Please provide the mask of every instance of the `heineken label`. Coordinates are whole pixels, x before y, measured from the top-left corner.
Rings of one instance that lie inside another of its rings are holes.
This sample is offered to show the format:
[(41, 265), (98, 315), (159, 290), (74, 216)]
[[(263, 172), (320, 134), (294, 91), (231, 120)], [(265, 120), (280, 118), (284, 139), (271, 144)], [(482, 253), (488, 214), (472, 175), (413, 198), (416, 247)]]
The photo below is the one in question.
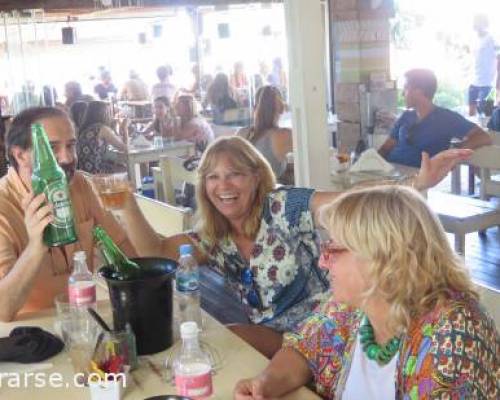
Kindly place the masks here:
[(71, 204), (67, 187), (63, 182), (57, 182), (50, 183), (46, 188), (45, 192), (49, 203), (53, 204), (53, 213), (54, 219), (50, 224), (58, 228), (65, 228), (73, 226), (73, 216)]

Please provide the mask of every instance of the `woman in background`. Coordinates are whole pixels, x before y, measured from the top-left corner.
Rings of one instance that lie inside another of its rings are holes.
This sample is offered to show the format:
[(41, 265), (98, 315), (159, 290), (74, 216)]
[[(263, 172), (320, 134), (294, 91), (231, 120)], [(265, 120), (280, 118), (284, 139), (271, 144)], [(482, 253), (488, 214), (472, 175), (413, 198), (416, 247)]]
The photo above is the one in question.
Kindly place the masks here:
[(285, 175), (287, 168), (287, 154), (293, 151), (292, 138), (292, 131), (288, 128), (280, 128), (278, 124), (281, 116), (285, 109), (285, 105), (280, 92), (275, 86), (266, 85), (262, 87), (257, 91), (256, 98), (256, 104), (253, 119), (253, 126), (241, 129), (237, 134), (249, 140), (264, 156), (270, 164), (279, 182), (289, 184), (293, 183), (293, 176)]
[(146, 128), (142, 133), (147, 137), (160, 136), (164, 138), (174, 138), (174, 119), (172, 113), (171, 104), (169, 98), (164, 96), (162, 96), (155, 99), (153, 104), (154, 106), (154, 119)]
[[(78, 130), (77, 152), (78, 158), (78, 168), (92, 174), (112, 172), (114, 167), (112, 163), (108, 161), (108, 144), (122, 152), (127, 152), (127, 146), (113, 130), (111, 127), (111, 115), (108, 103), (101, 101), (91, 101), (88, 104), (83, 117), (81, 125)], [(126, 129), (123, 125), (119, 129)], [(125, 133), (124, 137), (128, 137)]]
[(230, 109), (234, 109), (238, 107), (234, 91), (230, 85), (229, 80), (227, 75), (223, 73), (218, 73), (215, 77), (207, 92), (206, 102), (210, 105), (213, 112), (214, 123), (219, 124), (224, 123), (224, 112)]
[(195, 101), (192, 95), (185, 94), (178, 96), (175, 102), (175, 112), (177, 117), (179, 117), (179, 126), (176, 127), (175, 136), (175, 140), (185, 140), (195, 143), (197, 150), (201, 153), (214, 138), (213, 132), (207, 121), (202, 117), (195, 114)]

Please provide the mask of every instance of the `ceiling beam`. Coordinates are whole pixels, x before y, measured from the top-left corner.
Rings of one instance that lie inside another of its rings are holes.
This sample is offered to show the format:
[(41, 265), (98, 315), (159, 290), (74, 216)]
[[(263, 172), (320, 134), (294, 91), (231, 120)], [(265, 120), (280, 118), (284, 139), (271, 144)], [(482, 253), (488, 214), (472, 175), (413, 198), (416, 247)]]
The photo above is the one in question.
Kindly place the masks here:
[[(52, 11), (69, 10), (84, 10), (95, 9), (97, 1), (93, 0), (25, 0), (21, 1), (15, 0), (0, 0), (0, 11), (7, 11), (25, 9), (42, 9), (48, 12)], [(130, 0), (121, 0), (121, 6), (133, 5), (140, 3), (145, 7), (156, 6), (191, 6), (212, 5), (235, 4), (242, 4), (255, 2), (255, 0), (144, 0), (140, 1)], [(282, 2), (282, 0), (260, 0), (261, 2), (276, 3)], [(118, 5), (118, 0), (112, 2)]]
[(23, 9), (39, 9), (50, 10), (73, 9), (85, 9), (94, 8), (94, 0), (25, 0), (21, 1), (13, 0), (0, 0), (0, 11), (7, 11)]

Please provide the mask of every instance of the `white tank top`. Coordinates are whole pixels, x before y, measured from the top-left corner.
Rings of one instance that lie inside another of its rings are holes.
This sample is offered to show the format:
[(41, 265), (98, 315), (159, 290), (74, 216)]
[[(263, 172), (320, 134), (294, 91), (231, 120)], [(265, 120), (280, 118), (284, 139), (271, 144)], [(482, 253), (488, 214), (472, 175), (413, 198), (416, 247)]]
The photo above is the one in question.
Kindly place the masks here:
[(384, 366), (380, 366), (376, 361), (370, 360), (362, 349), (358, 332), (351, 365), (345, 388), (342, 395), (342, 400), (390, 400), (395, 399), (395, 380), (396, 366), (399, 353), (396, 353), (389, 363)]

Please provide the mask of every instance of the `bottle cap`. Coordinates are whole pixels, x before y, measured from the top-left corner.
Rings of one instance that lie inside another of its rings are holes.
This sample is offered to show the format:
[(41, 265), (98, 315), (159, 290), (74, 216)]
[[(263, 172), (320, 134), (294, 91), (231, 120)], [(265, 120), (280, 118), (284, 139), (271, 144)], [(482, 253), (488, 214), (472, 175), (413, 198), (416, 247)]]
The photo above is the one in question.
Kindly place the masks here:
[(183, 322), (180, 327), (181, 338), (192, 338), (197, 336), (199, 331), (198, 327), (196, 322), (192, 321), (186, 321), (188, 322)]
[(86, 261), (86, 255), (85, 251), (78, 251), (74, 253), (73, 258), (76, 261)]
[(192, 245), (188, 244), (184, 244), (179, 247), (179, 252), (181, 256), (186, 255), (192, 255), (193, 251), (193, 249)]

